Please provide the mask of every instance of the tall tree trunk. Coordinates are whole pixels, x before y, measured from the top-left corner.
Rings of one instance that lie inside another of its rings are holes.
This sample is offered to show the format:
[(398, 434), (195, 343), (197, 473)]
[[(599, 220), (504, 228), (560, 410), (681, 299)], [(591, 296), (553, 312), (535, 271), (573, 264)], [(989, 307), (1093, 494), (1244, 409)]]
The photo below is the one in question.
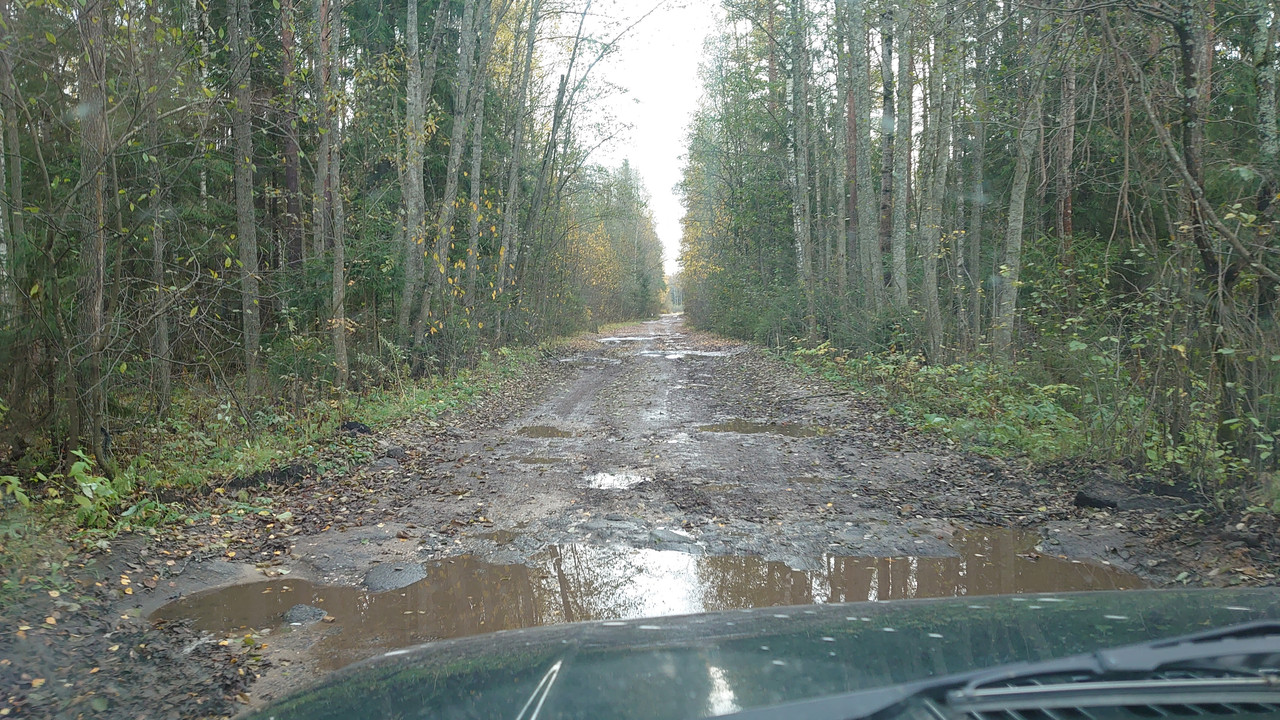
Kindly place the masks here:
[(471, 127), (472, 151), (469, 178), (468, 218), (469, 222), (467, 255), (465, 259), (466, 279), (456, 277), (454, 282), (463, 285), (464, 304), (469, 317), (474, 304), (474, 295), (479, 254), (482, 190), (481, 174), (483, 157), (483, 126), (485, 111), (485, 97), (489, 63), (497, 34), (493, 27), (502, 19), (496, 13), (505, 13), (510, 6), (510, 2), (504, 2), (495, 9), (491, 4), (483, 11), (478, 34), (480, 49), (474, 75), (468, 116)]
[(313, 75), (317, 84), (316, 121), (318, 132), (315, 173), (313, 179), (312, 236), (312, 257), (321, 258), (330, 244), (331, 196), (329, 163), (332, 157), (329, 115), (330, 71), (329, 62), (330, 0), (317, 0), (315, 20), (315, 43), (312, 54)]
[(420, 47), (417, 2), (409, 2), (407, 16), (407, 73), (404, 186), (403, 191), (405, 219), (405, 278), (397, 314), (397, 337), (406, 348), (411, 343), (410, 324), (413, 307), (421, 292), (425, 269), (424, 257), (428, 230), (427, 226), (424, 175), (425, 148), (427, 139), (425, 124), (426, 102), (430, 95), (435, 76), (448, 3), (443, 1), (438, 4), (433, 20), (432, 33), (424, 60)]
[[(893, 54), (894, 36), (894, 15), (892, 11), (887, 11), (882, 14), (881, 40), (882, 112), (881, 126), (882, 144), (880, 175), (879, 221), (878, 243), (873, 261), (880, 264), (882, 279), (884, 253), (890, 247), (893, 227), (892, 217), (894, 194), (894, 160), (897, 123), (895, 115)], [(882, 294), (883, 290), (878, 287), (877, 292)]]
[[(1200, 9), (1201, 0), (1180, 0), (1177, 19), (1173, 27), (1178, 40), (1180, 56), (1179, 79), (1182, 115), (1180, 120), (1182, 155), (1187, 170), (1195, 186), (1203, 189), (1205, 180), (1203, 161), (1204, 129), (1203, 114), (1208, 105), (1209, 82), (1205, 55), (1210, 17)], [(1188, 225), (1193, 243), (1200, 253), (1207, 277), (1217, 277), (1222, 270), (1208, 233), (1208, 220), (1194, 195), (1195, 188), (1184, 188), (1185, 201), (1189, 211)]]
[(929, 165), (927, 173), (920, 175), (929, 179), (929, 185), (921, 188), (920, 250), (923, 262), (923, 277), (922, 288), (925, 307), (926, 333), (930, 362), (940, 362), (943, 352), (943, 327), (939, 295), (938, 268), (942, 219), (942, 208), (949, 170), (951, 117), (954, 103), (955, 81), (950, 75), (952, 62), (949, 31), (953, 17), (949, 2), (944, 14), (934, 18), (935, 22), (941, 20), (935, 26), (934, 59), (929, 78), (929, 100), (932, 107), (932, 117), (928, 125), (922, 157)]
[(854, 0), (850, 5), (851, 108), (850, 181), (850, 225), (856, 236), (864, 295), (865, 306), (878, 312), (884, 309), (884, 280), (882, 255), (880, 251), (876, 213), (876, 199), (872, 180), (870, 116), (871, 98), (865, 0)]
[[(198, 39), (199, 55), (199, 73), (201, 88), (208, 88), (208, 68), (211, 63), (208, 43), (208, 39), (212, 34), (209, 18), (210, 0), (188, 0), (188, 17), (189, 27), (187, 31), (191, 36)], [(208, 161), (210, 153), (204, 149), (203, 158), (198, 170), (198, 193), (201, 211), (206, 217), (209, 213), (208, 198)], [(202, 148), (207, 148), (207, 138), (203, 133), (197, 138)]]
[[(15, 120), (9, 101), (13, 91), (10, 63), (11, 26), (9, 0), (0, 0), (0, 329), (4, 329), (16, 316), (16, 294), (11, 258), (14, 239), (10, 222), (11, 216), (16, 222), (16, 209), (7, 185), (6, 165), (9, 148), (8, 126)], [(16, 152), (19, 146), (11, 148)]]
[[(968, 146), (968, 139), (965, 134), (960, 105), (960, 88), (964, 87), (964, 72), (960, 70), (955, 78), (956, 83), (955, 106), (951, 119), (952, 186), (952, 190), (955, 203), (951, 220), (946, 226), (952, 228), (950, 254), (950, 309), (956, 325), (955, 347), (960, 350), (966, 348), (969, 339), (966, 314), (967, 289), (964, 281), (967, 276), (967, 238), (964, 230), (968, 199), (965, 188), (965, 150)], [(960, 54), (957, 60), (963, 69), (966, 57)]]
[[(162, 416), (168, 412), (172, 392), (172, 362), (169, 317), (166, 307), (167, 285), (165, 267), (167, 249), (166, 220), (168, 213), (168, 194), (160, 158), (164, 152), (160, 140), (161, 108), (157, 99), (153, 99), (152, 115), (147, 124), (147, 140), (150, 154), (158, 159), (152, 163), (152, 186), (151, 269), (151, 282), (156, 304), (154, 334), (152, 344), (153, 388), (156, 398), (156, 412)], [(147, 84), (151, 87), (157, 87), (159, 82), (158, 69), (160, 46), (156, 40), (160, 30), (155, 18), (157, 0), (148, 0), (149, 12), (149, 44), (152, 51), (150, 61), (146, 63)]]
[(470, 218), (469, 237), (466, 264), (465, 303), (469, 310), (475, 307), (476, 285), (480, 251), (479, 244), (481, 233), (481, 226), (484, 216), (482, 210), (482, 185), (481, 178), (483, 155), (483, 128), (485, 113), (482, 92), (480, 95), (472, 130), (472, 137), (470, 174)]
[(406, 244), (404, 250), (404, 282), (397, 315), (397, 334), (401, 343), (407, 343), (409, 336), (409, 323), (412, 305), (421, 285), (424, 270), (423, 251), (425, 240), (425, 191), (423, 183), (423, 166), (425, 151), (425, 130), (423, 100), (421, 54), (420, 50), (418, 4), (417, 0), (408, 0), (407, 4), (406, 33), (406, 95), (403, 186), (402, 190)]
[[(856, 167), (857, 163), (856, 135), (857, 131), (857, 108), (853, 90), (853, 63), (850, 55), (848, 7), (837, 5), (836, 24), (839, 51), (837, 68), (839, 87), (833, 113), (842, 113), (843, 130), (842, 137), (833, 139), (834, 153), (831, 164), (834, 169), (832, 207), (836, 209), (837, 221), (832, 229), (837, 252), (837, 280), (836, 287), (842, 312), (847, 312), (851, 274), (855, 265), (860, 273), (863, 266), (859, 261), (859, 246), (856, 241), (857, 205)], [(851, 250), (853, 263), (850, 259)]]
[[(520, 179), (524, 149), (525, 108), (533, 64), (533, 56), (540, 17), (541, 0), (532, 0), (525, 40), (526, 44), (519, 85), (513, 109), (511, 157), (508, 169), (507, 187), (505, 195), (501, 244), (498, 254), (495, 286), (497, 294), (505, 293), (508, 284), (509, 271), (513, 270), (519, 248), (519, 213)], [(495, 323), (495, 337), (501, 341), (504, 319), (503, 303), (499, 305)]]
[(1277, 119), (1277, 60), (1280, 55), (1276, 48), (1280, 33), (1280, 19), (1276, 15), (1275, 0), (1252, 0), (1251, 10), (1257, 14), (1254, 37), (1253, 60), (1255, 66), (1261, 140), (1259, 150), (1263, 179), (1257, 199), (1258, 214), (1271, 219), (1276, 215), (1275, 205), (1280, 188), (1280, 126)]
[[(24, 236), (23, 179), (22, 159), (18, 120), (20, 111), (18, 107), (13, 71), (9, 34), (10, 30), (0, 30), (0, 111), (2, 115), (0, 129), (5, 135), (6, 160), (9, 167), (7, 194), (10, 226), (10, 243), (21, 242)], [(15, 20), (9, 0), (0, 0), (0, 28), (12, 28)]]
[[(962, 334), (967, 335), (969, 349), (976, 349), (978, 338), (982, 331), (982, 301), (981, 258), (984, 236), (984, 213), (988, 200), (985, 188), (985, 165), (986, 161), (988, 104), (986, 63), (987, 59), (986, 45), (980, 41), (975, 43), (974, 76), (977, 90), (974, 104), (972, 168), (972, 198), (966, 241), (967, 261), (962, 281), (968, 294), (967, 311), (964, 315)], [(980, 37), (986, 32), (988, 7), (987, 0), (978, 0), (976, 7), (976, 31)]]
[[(6, 148), (4, 128), (7, 124), (9, 113), (3, 102), (0, 102), (0, 330), (6, 329), (10, 321), (16, 314), (14, 284), (11, 268), (11, 244), (9, 227), (10, 205), (6, 184)], [(0, 43), (6, 43), (7, 39), (0, 37)], [(1, 13), (0, 20), (5, 16)]]
[(895, 15), (898, 47), (897, 96), (895, 151), (893, 161), (893, 200), (891, 246), (892, 258), (891, 297), (893, 305), (899, 312), (905, 311), (908, 303), (907, 266), (907, 251), (909, 220), (910, 164), (911, 159), (913, 110), (912, 43), (909, 12), (906, 7), (898, 6)]
[(285, 214), (283, 231), (287, 264), (295, 268), (301, 264), (303, 257), (303, 234), (301, 201), (300, 166), (296, 80), (296, 36), (294, 26), (295, 20), (293, 0), (280, 0), (281, 42), (281, 72), (285, 87), (285, 100), (282, 118), (284, 169)]
[(1073, 196), (1075, 188), (1074, 171), (1075, 132), (1077, 110), (1076, 70), (1072, 57), (1064, 59), (1058, 139), (1059, 153), (1055, 187), (1056, 203), (1056, 233), (1062, 246), (1064, 261), (1069, 266), (1073, 255), (1071, 244), (1073, 232)]
[(81, 185), (82, 239), (80, 259), (79, 311), (79, 356), (75, 357), (78, 384), (77, 401), (83, 407), (81, 416), (87, 427), (73, 427), (70, 439), (73, 446), (81, 441), (81, 430), (85, 433), (99, 465), (109, 472), (113, 466), (107, 453), (106, 400), (102, 374), (102, 357), (106, 344), (105, 308), (106, 256), (106, 175), (109, 157), (109, 130), (107, 122), (105, 0), (87, 0), (76, 20), (84, 53), (80, 61), (78, 85), (81, 113)]
[[(1043, 93), (1041, 75), (1044, 53), (1042, 36), (1037, 31), (1031, 39), (1034, 48), (1028, 72), (1033, 76), (1028, 95), (1022, 103), (1022, 124), (1018, 132), (1016, 143), (1016, 155), (1011, 186), (1003, 261), (996, 288), (992, 326), (994, 356), (999, 362), (1010, 363), (1013, 357), (1013, 341), (1017, 319), (1017, 306), (1020, 277), (1026, 200), (1033, 157), (1040, 136)], [(1033, 11), (1033, 24), (1039, 24), (1039, 11)]]
[(453, 117), (445, 179), (445, 186), (434, 229), (436, 237), (432, 254), (428, 259), (426, 287), (422, 295), (418, 316), (413, 327), (415, 346), (421, 348), (430, 325), (433, 332), (442, 318), (444, 300), (448, 285), (450, 259), (449, 254), (453, 239), (460, 167), (468, 133), (469, 103), (475, 64), (476, 34), (476, 0), (464, 0), (458, 74), (454, 97)]
[(349, 383), (349, 368), (346, 337), (348, 330), (345, 299), (347, 285), (345, 267), (345, 207), (341, 176), (341, 138), (343, 110), (341, 80), (341, 4), (330, 9), (330, 22), (329, 100), (330, 110), (329, 145), (331, 156), (328, 166), (329, 178), (332, 239), (332, 273), (331, 328), (338, 387), (345, 389)]
[(246, 393), (251, 397), (257, 394), (262, 386), (260, 363), (260, 311), (258, 293), (258, 254), (253, 182), (254, 171), (251, 104), (252, 100), (249, 35), (251, 31), (249, 0), (228, 0), (228, 29), (231, 48), (233, 97), (232, 124), (235, 157), (234, 170), (238, 251), (240, 266), (243, 356), (246, 376)]
[(790, 145), (791, 161), (792, 208), (798, 269), (806, 304), (806, 328), (810, 341), (816, 338), (815, 282), (813, 260), (812, 223), (810, 197), (811, 191), (809, 173), (809, 133), (807, 83), (808, 49), (805, 40), (805, 23), (804, 0), (791, 0), (792, 26), (791, 30), (792, 44), (790, 55), (791, 72), (788, 78), (791, 128), (792, 135)]

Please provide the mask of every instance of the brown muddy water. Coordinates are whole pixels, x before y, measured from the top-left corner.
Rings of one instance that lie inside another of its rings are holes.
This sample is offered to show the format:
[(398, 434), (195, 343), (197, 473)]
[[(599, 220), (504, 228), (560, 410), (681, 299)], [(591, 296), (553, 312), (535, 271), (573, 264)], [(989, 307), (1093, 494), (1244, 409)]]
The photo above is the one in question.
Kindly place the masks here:
[(227, 635), (268, 628), (291, 631), (281, 617), (293, 605), (305, 604), (323, 608), (334, 620), (319, 626), (321, 637), (310, 650), (325, 669), (334, 669), (396, 647), (501, 630), (585, 620), (616, 620), (721, 610), (803, 604), (1022, 593), (1048, 593), (1139, 588), (1145, 585), (1140, 578), (1110, 567), (1033, 555), (1034, 537), (1008, 531), (972, 531), (951, 541), (959, 557), (907, 557), (885, 558), (827, 556), (814, 561), (815, 570), (795, 570), (782, 563), (754, 557), (702, 556), (673, 551), (580, 545), (551, 546), (532, 559), (531, 565), (493, 565), (467, 556), (430, 563), (424, 580), (399, 590), (376, 594), (352, 587), (323, 586), (297, 579), (280, 578), (194, 595), (175, 601), (153, 614), (152, 620), (191, 619), (200, 630)]

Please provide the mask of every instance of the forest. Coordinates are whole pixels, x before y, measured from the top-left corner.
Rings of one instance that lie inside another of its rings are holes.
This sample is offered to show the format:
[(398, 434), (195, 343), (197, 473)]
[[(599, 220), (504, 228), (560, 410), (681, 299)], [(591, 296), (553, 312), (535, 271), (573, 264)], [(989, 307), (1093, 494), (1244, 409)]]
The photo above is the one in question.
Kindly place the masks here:
[[(599, 110), (613, 92), (607, 60), (653, 12), (586, 0), (424, 0), (399, 4), (325, 0), (0, 0), (0, 471), (6, 496), (26, 497), (56, 473), (78, 498), (85, 482), (126, 498), (142, 487), (260, 471), (332, 430), (379, 394), (449, 382), (455, 372), (508, 361), (495, 353), (676, 308), (697, 328), (774, 347), (838, 381), (881, 397), (912, 424), (988, 454), (1052, 462), (1117, 462), (1134, 476), (1197, 493), (1220, 506), (1280, 508), (1275, 436), (1280, 428), (1280, 334), (1278, 330), (1280, 151), (1277, 87), (1280, 9), (1273, 0), (723, 0), (701, 64), (702, 101), (687, 130), (681, 271), (668, 288), (649, 190), (630, 162), (601, 166), (592, 155), (619, 136), (618, 122)], [(148, 455), (167, 441), (169, 460)]]
[[(627, 164), (604, 168), (590, 159), (602, 130), (589, 108), (610, 90), (592, 70), (612, 52), (628, 28), (588, 21), (591, 4), (536, 0), (429, 0), (404, 3), (218, 0), (0, 0), (0, 449), (0, 466), (22, 475), (79, 468), (81, 478), (148, 477), (142, 458), (158, 433), (215, 453), (263, 432), (295, 433), (306, 423), (334, 424), (361, 393), (473, 366), (491, 350), (657, 313), (665, 289), (660, 249), (642, 180)], [(8, 489), (27, 497), (14, 475)]]
[(976, 446), (1041, 462), (1119, 462), (1133, 475), (1196, 493), (1222, 506), (1280, 509), (1274, 439), (1280, 427), (1280, 338), (1276, 317), (1280, 259), (1276, 230), (1280, 164), (1277, 88), (1280, 5), (1270, 0), (955, 0), (889, 1), (724, 0), (725, 24), (706, 46), (701, 107), (689, 131), (680, 289), (689, 321), (721, 333), (797, 349), (820, 371), (893, 400), (914, 423)]

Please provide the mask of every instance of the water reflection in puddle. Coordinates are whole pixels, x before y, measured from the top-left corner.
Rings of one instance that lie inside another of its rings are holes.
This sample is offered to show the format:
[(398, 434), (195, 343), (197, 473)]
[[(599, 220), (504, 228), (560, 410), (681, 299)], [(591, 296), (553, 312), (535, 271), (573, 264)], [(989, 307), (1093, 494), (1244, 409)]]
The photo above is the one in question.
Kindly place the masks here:
[(518, 432), (519, 434), (526, 437), (543, 439), (566, 438), (575, 437), (573, 432), (550, 426), (537, 425), (522, 427)]
[[(389, 649), (439, 639), (570, 621), (637, 618), (730, 609), (816, 603), (1021, 593), (1130, 589), (1145, 586), (1141, 579), (1113, 568), (1027, 555), (1034, 538), (1006, 531), (982, 531), (960, 536), (951, 543), (960, 556), (879, 558), (830, 556), (812, 560), (817, 570), (802, 571), (756, 557), (698, 556), (674, 551), (578, 545), (553, 546), (532, 559), (531, 565), (498, 566), (463, 557), (428, 565), (426, 579), (400, 590), (374, 595), (358, 588), (319, 586), (300, 580), (271, 580), (187, 597), (165, 607), (153, 614), (152, 620), (192, 619), (199, 630), (222, 633), (282, 626), (282, 614), (297, 603), (319, 606), (336, 619), (334, 625), (320, 625), (323, 636), (312, 649), (318, 661), (329, 670)], [(513, 536), (497, 531), (493, 540), (509, 542)]]
[(782, 423), (763, 423), (739, 419), (735, 419), (725, 422), (702, 426), (697, 429), (704, 432), (750, 434), (757, 434), (766, 433), (798, 438), (816, 437), (826, 433), (827, 429), (822, 427)]
[(658, 336), (651, 336), (620, 336), (604, 337), (597, 339), (598, 343), (609, 345), (625, 342), (646, 342), (658, 340)]
[(693, 350), (675, 349), (673, 350), (651, 350), (641, 351), (635, 354), (642, 357), (662, 357), (668, 360), (682, 360), (691, 357), (704, 358), (727, 357), (735, 353), (724, 351), (701, 351)]
[(596, 489), (616, 490), (623, 489), (629, 489), (652, 479), (644, 476), (627, 473), (595, 473), (584, 478), (588, 487)]

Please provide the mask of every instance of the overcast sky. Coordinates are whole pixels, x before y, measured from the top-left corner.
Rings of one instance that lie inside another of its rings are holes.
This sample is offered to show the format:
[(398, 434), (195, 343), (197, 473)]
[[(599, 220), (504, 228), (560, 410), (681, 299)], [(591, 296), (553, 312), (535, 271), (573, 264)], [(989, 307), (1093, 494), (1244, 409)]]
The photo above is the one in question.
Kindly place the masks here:
[[(714, 0), (671, 0), (626, 36), (617, 52), (597, 69), (602, 78), (629, 91), (610, 98), (612, 114), (621, 122), (633, 126), (619, 140), (598, 151), (594, 161), (607, 165), (618, 165), (626, 158), (637, 169), (651, 195), (658, 236), (663, 240), (666, 269), (669, 274), (677, 269), (683, 210), (674, 186), (681, 180), (686, 130), (701, 94), (698, 70), (704, 39), (714, 29), (719, 3)], [(652, 7), (656, 0), (637, 2), (631, 0), (621, 3), (635, 17)]]

